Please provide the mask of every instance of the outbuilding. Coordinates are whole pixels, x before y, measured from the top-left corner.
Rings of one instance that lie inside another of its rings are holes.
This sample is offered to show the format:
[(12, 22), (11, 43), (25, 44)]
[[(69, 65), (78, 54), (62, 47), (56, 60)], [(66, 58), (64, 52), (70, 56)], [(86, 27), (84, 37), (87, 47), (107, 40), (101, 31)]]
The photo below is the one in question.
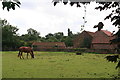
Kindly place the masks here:
[(50, 49), (48, 50), (53, 49), (65, 49), (66, 47), (65, 43), (63, 42), (34, 42), (32, 45), (32, 46), (34, 49), (35, 50), (39, 50), (37, 51), (41, 50), (45, 50)]

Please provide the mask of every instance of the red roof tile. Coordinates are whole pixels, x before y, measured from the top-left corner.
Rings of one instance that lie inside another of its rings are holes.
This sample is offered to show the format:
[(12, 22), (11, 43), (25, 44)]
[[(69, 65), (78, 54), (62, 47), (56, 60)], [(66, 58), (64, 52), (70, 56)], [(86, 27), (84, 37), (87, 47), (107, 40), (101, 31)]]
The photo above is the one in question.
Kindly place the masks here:
[(110, 31), (104, 30), (100, 30), (103, 32), (107, 35), (110, 36), (112, 36), (112, 33)]

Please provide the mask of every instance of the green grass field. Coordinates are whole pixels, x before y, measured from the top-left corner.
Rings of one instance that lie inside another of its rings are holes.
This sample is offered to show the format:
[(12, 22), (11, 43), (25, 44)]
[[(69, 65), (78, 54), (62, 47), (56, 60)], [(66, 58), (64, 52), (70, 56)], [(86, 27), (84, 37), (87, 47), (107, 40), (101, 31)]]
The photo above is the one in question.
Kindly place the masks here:
[[(118, 70), (115, 70), (116, 63), (107, 62), (104, 58), (107, 55), (111, 55), (109, 54), (93, 54), (85, 53), (82, 55), (75, 55), (75, 53), (63, 52), (34, 52), (35, 54), (35, 59), (30, 59), (32, 58), (26, 59), (20, 59), (17, 57), (17, 53), (19, 52), (11, 51), (5, 51), (7, 52), (2, 52), (2, 77), (5, 78), (111, 78), (117, 75), (118, 74)], [(25, 57), (27, 56), (25, 55), (24, 55)]]

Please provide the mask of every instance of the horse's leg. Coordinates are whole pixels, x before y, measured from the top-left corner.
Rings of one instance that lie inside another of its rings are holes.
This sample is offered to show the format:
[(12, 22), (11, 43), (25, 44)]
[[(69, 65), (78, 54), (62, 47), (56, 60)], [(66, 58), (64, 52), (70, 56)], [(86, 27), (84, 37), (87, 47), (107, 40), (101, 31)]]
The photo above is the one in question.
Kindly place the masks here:
[(20, 54), (20, 59), (22, 59), (22, 51)]
[(19, 54), (20, 60), (21, 58), (21, 51)]
[(21, 55), (24, 60), (23, 53), (24, 52), (21, 52)]
[(34, 58), (34, 54), (32, 50), (31, 51), (31, 58)]
[(20, 57), (21, 60), (21, 52), (19, 50), (18, 57)]
[(20, 52), (19, 50), (18, 57), (20, 56)]
[(29, 55), (27, 52), (27, 58), (28, 60), (28, 55)]

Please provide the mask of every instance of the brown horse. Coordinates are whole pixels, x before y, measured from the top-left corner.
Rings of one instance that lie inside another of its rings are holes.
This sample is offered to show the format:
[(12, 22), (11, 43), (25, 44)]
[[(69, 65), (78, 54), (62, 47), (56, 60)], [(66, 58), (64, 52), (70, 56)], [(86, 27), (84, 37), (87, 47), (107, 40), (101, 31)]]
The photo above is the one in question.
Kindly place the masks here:
[(30, 47), (20, 47), (19, 49), (18, 58), (19, 56), (21, 60), (22, 57), (24, 60), (23, 53), (23, 52), (27, 53), (27, 60), (28, 58), (28, 53), (30, 53), (32, 59), (33, 57), (34, 59), (34, 54), (32, 48)]

